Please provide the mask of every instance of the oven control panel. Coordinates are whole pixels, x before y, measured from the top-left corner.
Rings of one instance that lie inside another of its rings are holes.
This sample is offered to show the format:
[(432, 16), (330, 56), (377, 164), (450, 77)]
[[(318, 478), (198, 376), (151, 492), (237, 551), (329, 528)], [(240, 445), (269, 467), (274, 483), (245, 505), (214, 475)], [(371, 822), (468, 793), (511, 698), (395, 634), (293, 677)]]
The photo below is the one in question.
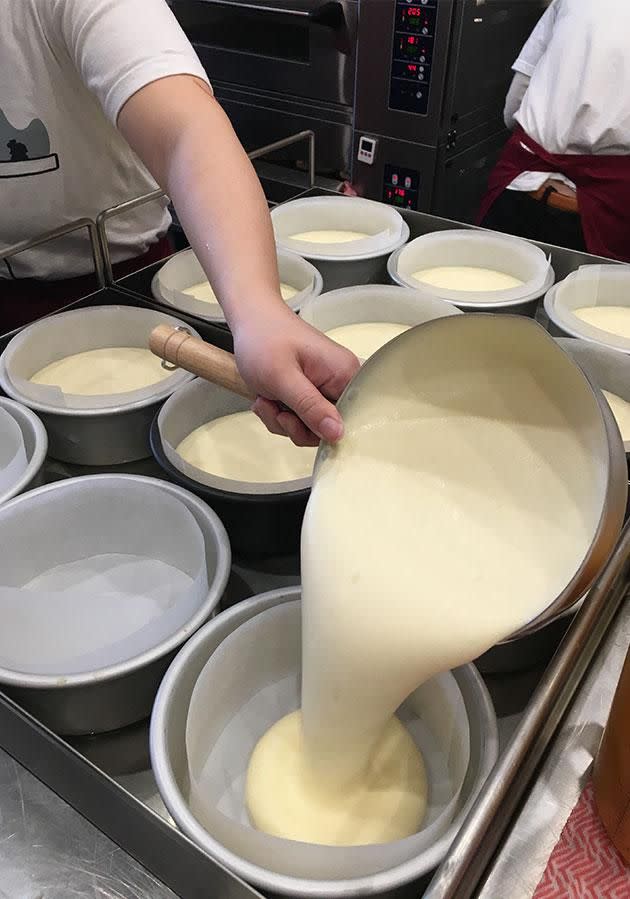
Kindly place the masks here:
[(385, 164), (383, 178), (383, 189), (382, 198), (385, 203), (401, 208), (417, 210), (418, 206), (420, 179), (419, 171), (403, 168), (389, 164)]
[(394, 35), (391, 64), (389, 107), (393, 110), (398, 110), (423, 115), (427, 115), (433, 52), (437, 15), (437, 0), (396, 0), (395, 9)]

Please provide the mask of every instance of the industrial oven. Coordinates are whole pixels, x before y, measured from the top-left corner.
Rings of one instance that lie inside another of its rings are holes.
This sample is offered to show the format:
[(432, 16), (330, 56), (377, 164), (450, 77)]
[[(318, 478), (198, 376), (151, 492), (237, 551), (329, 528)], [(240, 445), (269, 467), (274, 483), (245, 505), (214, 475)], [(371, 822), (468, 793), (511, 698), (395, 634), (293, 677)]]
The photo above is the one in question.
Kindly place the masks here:
[[(360, 194), (406, 208), (469, 221), (474, 215), (489, 171), (507, 137), (502, 118), (504, 100), (511, 78), (511, 65), (549, 0), (169, 0), (171, 7), (196, 48), (221, 102), (248, 150), (310, 128), (316, 134), (316, 169), (321, 185), (350, 180)], [(267, 186), (277, 192), (273, 199), (284, 200), (283, 185), (293, 182), (306, 163), (299, 145), (276, 154)]]

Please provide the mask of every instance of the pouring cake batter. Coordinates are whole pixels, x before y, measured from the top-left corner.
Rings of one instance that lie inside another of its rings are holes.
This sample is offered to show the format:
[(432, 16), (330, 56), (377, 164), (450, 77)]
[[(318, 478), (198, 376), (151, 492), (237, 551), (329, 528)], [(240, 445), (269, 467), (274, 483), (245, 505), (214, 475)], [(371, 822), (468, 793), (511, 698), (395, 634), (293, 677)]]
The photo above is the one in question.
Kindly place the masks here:
[(271, 483), (296, 480), (311, 477), (316, 453), (314, 447), (298, 447), (285, 438), (270, 433), (254, 412), (246, 411), (221, 417), (206, 423), (193, 431), (176, 448), (178, 454), (187, 462), (204, 471), (225, 479), (255, 483)]
[(162, 368), (160, 359), (152, 354), (150, 350), (138, 347), (111, 347), (91, 350), (68, 356), (51, 363), (34, 374), (30, 379), (32, 383), (48, 386), (57, 386), (63, 393), (87, 396), (119, 394), (126, 393), (153, 385), (169, 377), (171, 372)]
[[(214, 291), (209, 282), (205, 280), (184, 289), (182, 293), (192, 297), (202, 302), (205, 302), (220, 307), (218, 300)], [(289, 285), (281, 283), (280, 288), (281, 296), (287, 302), (297, 295), (298, 291)]]
[(438, 288), (468, 292), (491, 292), (509, 289), (520, 286), (525, 282), (504, 272), (487, 268), (468, 266), (442, 266), (424, 269), (414, 272), (412, 277), (421, 283), (430, 285)]
[(573, 310), (574, 315), (586, 323), (609, 333), (630, 339), (630, 307), (624, 306), (609, 306), (600, 305), (580, 308)]
[(350, 350), (360, 359), (367, 359), (388, 342), (407, 330), (410, 326), (396, 323), (380, 322), (364, 322), (336, 327), (326, 332), (328, 337)]
[[(309, 839), (311, 820), (327, 815), (325, 842), (344, 844), (368, 838), (361, 830), (362, 809), (356, 798), (369, 793), (375, 762), (399, 704), (418, 686), (433, 675), (469, 661), (535, 617), (567, 586), (588, 549), (599, 519), (605, 479), (594, 462), (588, 427), (597, 406), (580, 373), (546, 337), (530, 328), (492, 318), (492, 326), (466, 317), (435, 322), (397, 342), (397, 351), (382, 356), (379, 366), (364, 369), (359, 401), (345, 408), (346, 436), (321, 459), (302, 530), (303, 637), (301, 718), (279, 724), (261, 738), (248, 770), (247, 801), (253, 824), (291, 839)], [(376, 812), (370, 837), (375, 843), (414, 832), (422, 819), (421, 763), (394, 741), (389, 745), (387, 790), (415, 792), (417, 820), (387, 804)], [(403, 776), (413, 770), (412, 785)]]

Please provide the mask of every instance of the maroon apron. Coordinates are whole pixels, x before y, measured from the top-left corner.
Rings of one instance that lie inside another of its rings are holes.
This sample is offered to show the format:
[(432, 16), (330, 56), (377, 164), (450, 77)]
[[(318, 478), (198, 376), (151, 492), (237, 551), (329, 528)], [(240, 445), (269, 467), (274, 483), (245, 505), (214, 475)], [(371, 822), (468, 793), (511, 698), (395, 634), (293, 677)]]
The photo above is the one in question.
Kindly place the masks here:
[(481, 223), (496, 200), (516, 177), (527, 171), (562, 173), (576, 185), (579, 211), (586, 246), (590, 253), (630, 263), (630, 155), (569, 155), (549, 153), (526, 134), (521, 127), (517, 127), (504, 149), (500, 158), (489, 178), (488, 187), (478, 215), (477, 224)]

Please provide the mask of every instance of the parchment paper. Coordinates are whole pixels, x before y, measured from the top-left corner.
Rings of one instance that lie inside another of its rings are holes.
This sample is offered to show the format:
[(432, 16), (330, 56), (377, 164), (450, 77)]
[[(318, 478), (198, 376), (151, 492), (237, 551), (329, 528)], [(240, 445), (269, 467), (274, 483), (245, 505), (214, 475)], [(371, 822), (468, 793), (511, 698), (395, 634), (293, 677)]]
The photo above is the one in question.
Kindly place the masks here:
[(301, 646), (300, 602), (294, 602), (269, 609), (239, 627), (211, 656), (196, 684), (189, 707), (186, 738), (191, 788), (190, 807), (201, 824), (227, 847), (252, 862), (281, 873), (306, 878), (335, 879), (369, 875), (411, 858), (442, 835), (452, 820), (469, 761), (469, 729), (464, 703), (454, 678), (448, 673), (437, 677), (416, 691), (398, 711), (423, 755), (430, 787), (428, 812), (421, 830), (411, 837), (384, 845), (361, 847), (331, 847), (286, 840), (264, 834), (251, 826), (243, 802), (247, 765), (256, 742), (278, 719), (299, 707), (300, 690)]
[(80, 483), (61, 484), (54, 490), (27, 494), (16, 507), (0, 510), (0, 543), (4, 560), (0, 574), (0, 665), (17, 671), (60, 676), (94, 670), (133, 658), (157, 645), (189, 622), (208, 592), (204, 537), (194, 517), (181, 501), (157, 487), (130, 483), (117, 487), (97, 479), (83, 478)]

